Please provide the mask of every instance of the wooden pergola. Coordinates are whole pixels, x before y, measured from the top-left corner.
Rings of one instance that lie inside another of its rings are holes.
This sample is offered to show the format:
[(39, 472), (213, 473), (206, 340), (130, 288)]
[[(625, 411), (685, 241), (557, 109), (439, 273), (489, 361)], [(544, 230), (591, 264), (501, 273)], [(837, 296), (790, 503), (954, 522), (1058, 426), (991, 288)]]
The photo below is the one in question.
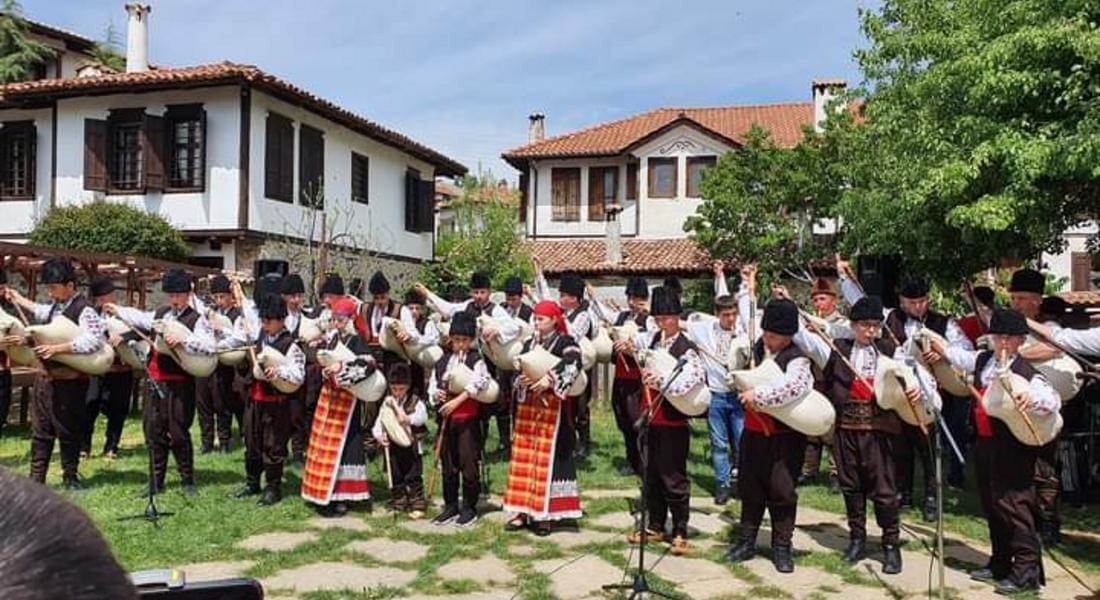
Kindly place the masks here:
[(84, 284), (97, 275), (107, 276), (117, 282), (125, 282), (126, 304), (145, 308), (150, 284), (160, 280), (164, 272), (170, 269), (182, 269), (197, 278), (219, 274), (216, 269), (137, 256), (91, 252), (7, 242), (0, 242), (0, 267), (7, 272), (20, 275), (25, 283), (29, 298), (36, 298), (40, 267), (47, 260), (54, 257), (67, 257), (72, 259)]

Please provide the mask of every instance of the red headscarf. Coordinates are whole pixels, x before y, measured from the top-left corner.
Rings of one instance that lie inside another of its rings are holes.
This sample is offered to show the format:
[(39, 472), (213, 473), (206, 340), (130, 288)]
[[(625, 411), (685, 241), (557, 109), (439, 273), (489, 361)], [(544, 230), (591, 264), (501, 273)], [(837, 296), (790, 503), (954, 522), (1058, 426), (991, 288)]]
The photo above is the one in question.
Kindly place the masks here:
[(550, 300), (544, 300), (537, 303), (533, 309), (533, 314), (541, 316), (554, 318), (555, 330), (560, 334), (566, 334), (568, 331), (563, 312), (559, 305), (555, 302)]
[(334, 316), (351, 317), (355, 315), (357, 306), (354, 300), (348, 297), (344, 297), (332, 303), (331, 311)]

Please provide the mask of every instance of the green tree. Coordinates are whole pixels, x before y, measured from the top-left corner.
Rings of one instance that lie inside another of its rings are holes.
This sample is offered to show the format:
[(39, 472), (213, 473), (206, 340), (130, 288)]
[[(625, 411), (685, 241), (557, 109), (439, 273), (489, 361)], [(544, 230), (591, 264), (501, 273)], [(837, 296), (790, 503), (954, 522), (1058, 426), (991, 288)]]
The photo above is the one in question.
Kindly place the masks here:
[(123, 48), (121, 35), (115, 26), (113, 22), (109, 22), (104, 31), (103, 39), (95, 44), (92, 49), (92, 54), (96, 61), (105, 66), (116, 71), (121, 72), (125, 71), (126, 66), (122, 48)]
[(29, 240), (32, 244), (86, 251), (134, 255), (176, 261), (184, 260), (190, 253), (189, 247), (177, 229), (163, 217), (128, 205), (104, 202), (94, 202), (89, 204), (54, 208), (38, 221), (29, 235)]
[(435, 260), (422, 268), (421, 281), (427, 286), (442, 293), (448, 286), (456, 283), (465, 284), (472, 272), (481, 271), (489, 274), (495, 288), (499, 288), (509, 276), (516, 275), (529, 282), (534, 272), (530, 256), (523, 244), (523, 236), (517, 216), (518, 206), (517, 192), (498, 183), (487, 170), (478, 175), (465, 177), (462, 182), (463, 194), (451, 204), (455, 214), (455, 231), (442, 233), (436, 240)]
[(836, 211), (843, 219), (847, 252), (903, 253), (908, 266), (946, 282), (1008, 259), (1022, 260), (1064, 247), (1063, 233), (1068, 227), (1100, 217), (1100, 50), (1100, 5), (1089, 0), (887, 0), (879, 10), (862, 12), (862, 27), (870, 46), (855, 53), (867, 84), (865, 123), (832, 131), (848, 184)]
[(0, 84), (29, 80), (39, 65), (55, 55), (55, 51), (47, 45), (34, 39), (29, 35), (20, 3), (16, 0), (4, 0), (0, 9)]

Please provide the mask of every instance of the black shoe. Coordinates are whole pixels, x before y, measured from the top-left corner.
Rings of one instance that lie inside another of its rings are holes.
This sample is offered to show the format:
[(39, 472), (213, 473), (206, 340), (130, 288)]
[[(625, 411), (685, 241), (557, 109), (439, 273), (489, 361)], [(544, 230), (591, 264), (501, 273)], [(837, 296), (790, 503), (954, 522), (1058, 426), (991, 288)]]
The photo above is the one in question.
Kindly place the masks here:
[(459, 516), (459, 511), (457, 507), (453, 506), (445, 506), (442, 512), (431, 521), (435, 525), (440, 526), (448, 524), (456, 520)]
[(528, 528), (529, 524), (528, 520), (524, 515), (519, 515), (506, 522), (504, 528), (506, 532), (514, 532), (523, 530)]
[(971, 580), (982, 582), (993, 583), (997, 581), (991, 568), (987, 567), (982, 567), (982, 568), (972, 571), (968, 574)]
[(215, 449), (212, 444), (203, 444), (200, 449), (199, 454), (204, 455), (212, 453)]
[(929, 497), (924, 500), (922, 511), (923, 520), (926, 522), (932, 522), (936, 521), (938, 517), (938, 513), (936, 499), (935, 497)]
[(341, 517), (345, 515), (349, 512), (349, 506), (344, 502), (337, 502), (332, 505), (332, 509), (335, 515)]
[(902, 569), (902, 561), (900, 551), (897, 546), (884, 546), (884, 559), (882, 573), (891, 575), (900, 573)]
[(729, 502), (730, 496), (730, 488), (727, 486), (719, 486), (716, 490), (714, 497), (714, 502), (718, 505), (724, 505)]
[(230, 498), (241, 499), (257, 495), (261, 493), (260, 485), (256, 483), (246, 483), (246, 484), (231, 494), (230, 493)]
[(756, 552), (755, 544), (755, 540), (742, 539), (738, 544), (727, 552), (725, 558), (727, 561), (736, 563), (746, 561), (754, 557)]
[(475, 524), (479, 517), (475, 509), (464, 509), (455, 522), (455, 525), (459, 527), (469, 527)]
[(193, 481), (190, 481), (181, 483), (180, 492), (186, 497), (190, 498), (196, 496), (197, 492), (196, 486)]
[(791, 546), (773, 545), (772, 554), (772, 561), (774, 566), (779, 573), (791, 573), (794, 569)]
[(63, 477), (61, 488), (66, 491), (81, 491), (86, 488), (76, 475), (72, 475)]
[(295, 452), (293, 456), (293, 464), (299, 468), (303, 468), (305, 464), (305, 457), (303, 452)]
[(814, 484), (816, 481), (816, 475), (811, 473), (801, 473), (797, 479), (796, 483), (796, 487), (801, 487)]
[(634, 470), (629, 464), (618, 469), (618, 476), (628, 477), (633, 476), (636, 474)]
[(282, 498), (281, 492), (279, 488), (270, 486), (264, 490), (263, 495), (258, 501), (257, 504), (261, 506), (271, 506), (280, 502)]
[(866, 544), (865, 539), (861, 538), (850, 539), (849, 544), (843, 555), (843, 560), (849, 564), (853, 564), (865, 557)]
[(899, 508), (913, 507), (912, 497), (911, 493), (903, 493), (905, 492), (899, 494)]
[(1016, 583), (1010, 578), (1006, 578), (996, 583), (995, 591), (997, 594), (1010, 596), (1037, 590), (1038, 586), (1035, 583), (1022, 585)]

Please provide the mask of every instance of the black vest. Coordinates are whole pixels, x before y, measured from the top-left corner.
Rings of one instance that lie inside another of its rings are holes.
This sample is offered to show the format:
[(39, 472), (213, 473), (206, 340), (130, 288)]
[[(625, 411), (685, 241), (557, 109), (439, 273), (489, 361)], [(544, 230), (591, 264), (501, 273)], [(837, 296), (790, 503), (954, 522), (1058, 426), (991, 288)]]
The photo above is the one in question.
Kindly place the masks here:
[(491, 315), (496, 305), (492, 302), (487, 302), (481, 306), (476, 305), (472, 300), (466, 304), (465, 312), (471, 314), (475, 319), (482, 315)]
[[(372, 327), (372, 318), (376, 307), (373, 302), (364, 303), (362, 311), (364, 322), (364, 326), (367, 342), (372, 344), (376, 339)], [(384, 315), (396, 319), (400, 318), (400, 313), (401, 305), (393, 300), (389, 300)]]
[(647, 323), (648, 315), (644, 312), (639, 312), (631, 319), (632, 311), (626, 310), (620, 312), (617, 316), (614, 323), (615, 326), (622, 326), (629, 320), (633, 320), (638, 326), (640, 331), (645, 331)]
[[(169, 375), (177, 375), (190, 376), (179, 364), (169, 356), (158, 353), (156, 353), (157, 367), (162, 374)], [(196, 323), (201, 315), (188, 305), (177, 319), (190, 330), (193, 331)], [(161, 319), (166, 315), (170, 313), (172, 309), (169, 305), (163, 305), (154, 310), (154, 319)]]
[[(691, 342), (682, 331), (668, 349), (669, 354), (678, 359), (682, 357), (685, 353), (696, 348), (695, 344)], [(664, 420), (672, 422), (685, 421), (690, 418), (681, 412), (666, 400), (661, 403), (660, 410)], [(654, 349), (659, 349), (662, 332), (658, 331), (654, 336), (649, 348)]]
[[(294, 344), (296, 337), (285, 329), (276, 337), (275, 342), (269, 343), (264, 339), (265, 335), (261, 333), (260, 338), (255, 345), (255, 350), (257, 354), (266, 346), (270, 346), (281, 353), (285, 355), (290, 347)], [(264, 396), (285, 396), (285, 394), (274, 387), (270, 382), (264, 381), (256, 381), (261, 385)]]
[[(403, 401), (397, 402), (406, 415), (411, 415), (415, 414), (417, 404), (421, 402), (419, 396), (409, 391), (406, 395)], [(424, 424), (417, 426), (410, 426), (414, 439), (421, 440), (426, 436), (428, 429)]]
[[(883, 410), (874, 398), (863, 402), (855, 402), (849, 401), (850, 388), (857, 377), (838, 356), (832, 355), (824, 370), (824, 375), (827, 382), (828, 394), (837, 411), (839, 428), (855, 430), (874, 430), (896, 434), (901, 432), (899, 419), (894, 411)], [(891, 340), (879, 339), (875, 340), (874, 345), (879, 355), (892, 357), (895, 347)], [(835, 343), (837, 350), (847, 359), (851, 359), (854, 341), (849, 339), (836, 339)]]
[[(883, 326), (895, 335), (899, 344), (904, 344), (907, 339), (904, 326), (909, 317), (900, 309), (894, 308), (888, 315)], [(942, 336), (945, 336), (947, 327), (949, 321), (948, 317), (935, 311), (929, 310), (926, 314), (923, 322), (924, 326)]]
[[(454, 353), (450, 350), (446, 350), (441, 358), (433, 367), (433, 374), (438, 389), (446, 389), (443, 378), (446, 373), (449, 362)], [(467, 353), (465, 359), (465, 365), (472, 370), (481, 359), (479, 352), (475, 349), (471, 348)]]
[[(533, 313), (532, 307), (527, 304), (522, 302), (513, 317), (524, 322), (529, 322)], [(511, 311), (510, 307), (504, 307), (506, 311)]]

